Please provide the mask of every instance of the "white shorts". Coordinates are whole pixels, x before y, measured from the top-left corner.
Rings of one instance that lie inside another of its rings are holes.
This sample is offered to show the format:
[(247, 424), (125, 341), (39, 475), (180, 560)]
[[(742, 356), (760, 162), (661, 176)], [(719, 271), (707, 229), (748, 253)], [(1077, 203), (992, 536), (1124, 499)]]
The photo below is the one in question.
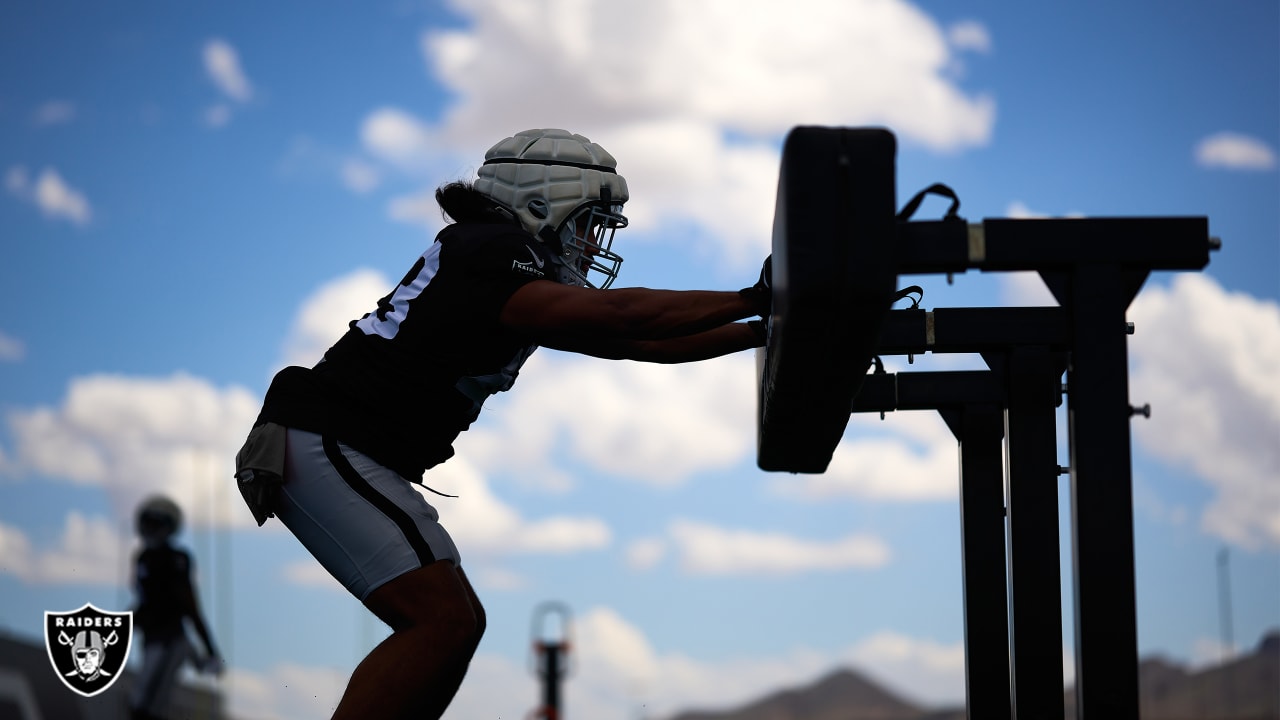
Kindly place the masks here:
[(287, 431), (285, 477), (275, 514), (331, 575), (362, 601), (377, 587), (403, 574), (440, 560), (449, 560), (460, 566), (460, 557), (454, 542), (438, 521), (438, 513), (406, 479), (346, 445), (320, 435), (291, 428)]

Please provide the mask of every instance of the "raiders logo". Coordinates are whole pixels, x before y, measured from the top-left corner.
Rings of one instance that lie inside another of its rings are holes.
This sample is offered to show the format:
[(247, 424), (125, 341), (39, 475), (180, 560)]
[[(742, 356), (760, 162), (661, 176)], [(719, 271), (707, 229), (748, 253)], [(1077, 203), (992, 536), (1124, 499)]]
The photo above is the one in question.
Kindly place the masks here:
[(85, 697), (92, 697), (105, 691), (117, 680), (126, 664), (131, 647), (133, 624), (132, 612), (113, 613), (101, 610), (89, 603), (76, 610), (68, 612), (45, 612), (45, 639), (47, 652), (56, 674), (69, 689)]

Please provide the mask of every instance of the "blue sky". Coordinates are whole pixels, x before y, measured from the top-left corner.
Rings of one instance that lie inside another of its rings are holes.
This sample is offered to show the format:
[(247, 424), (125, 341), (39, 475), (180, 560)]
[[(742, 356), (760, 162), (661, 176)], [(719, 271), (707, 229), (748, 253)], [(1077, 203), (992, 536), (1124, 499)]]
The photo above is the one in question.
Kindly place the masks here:
[[(471, 175), (485, 148), (520, 128), (567, 127), (608, 147), (632, 189), (621, 286), (736, 288), (751, 283), (768, 248), (780, 140), (794, 124), (887, 125), (899, 136), (899, 202), (934, 181), (956, 188), (966, 217), (1205, 215), (1224, 245), (1203, 274), (1154, 274), (1129, 312), (1132, 399), (1154, 411), (1133, 427), (1139, 650), (1197, 666), (1221, 658), (1216, 558), (1228, 551), (1237, 649), (1280, 624), (1280, 139), (1280, 9), (1273, 1), (1024, 4), (1013, 2), (520, 2), (381, 0), (367, 3), (5, 3), (0, 16), (0, 629), (37, 638), (44, 610), (126, 606), (131, 509), (143, 495), (163, 489), (184, 506), (206, 609), (231, 665), (220, 685), (240, 718), (322, 717), (351, 669), (383, 632), (275, 522), (258, 530), (230, 486), (231, 462), (272, 373), (287, 363), (309, 364), (410, 265), (441, 224), (429, 194), (440, 182)], [(450, 718), (521, 717), (538, 697), (527, 664), (531, 612), (546, 599), (572, 606), (576, 665), (567, 705), (582, 718), (660, 717), (686, 707), (724, 707), (850, 664), (927, 705), (963, 701), (963, 670), (956, 443), (931, 413), (853, 418), (831, 470), (820, 478), (766, 474), (754, 468), (754, 360), (750, 353), (677, 369), (598, 361), (543, 351), (427, 481), (460, 499), (433, 498), (489, 610), (490, 630)], [(1033, 277), (963, 273), (952, 283), (924, 277), (926, 307), (1045, 304), (1047, 294)], [(972, 358), (924, 356), (911, 369), (964, 367)], [(1069, 568), (1068, 497), (1062, 481), (1063, 568)], [(1069, 591), (1064, 593), (1066, 652), (1072, 655)]]

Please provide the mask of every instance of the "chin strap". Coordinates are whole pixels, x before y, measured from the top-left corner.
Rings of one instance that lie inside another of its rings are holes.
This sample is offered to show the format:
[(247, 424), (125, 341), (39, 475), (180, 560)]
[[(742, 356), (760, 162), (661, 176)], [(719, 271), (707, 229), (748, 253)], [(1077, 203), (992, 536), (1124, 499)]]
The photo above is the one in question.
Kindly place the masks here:
[(563, 252), (563, 243), (558, 233), (547, 225), (543, 225), (540, 229), (537, 236), (542, 242), (550, 247), (558, 258)]

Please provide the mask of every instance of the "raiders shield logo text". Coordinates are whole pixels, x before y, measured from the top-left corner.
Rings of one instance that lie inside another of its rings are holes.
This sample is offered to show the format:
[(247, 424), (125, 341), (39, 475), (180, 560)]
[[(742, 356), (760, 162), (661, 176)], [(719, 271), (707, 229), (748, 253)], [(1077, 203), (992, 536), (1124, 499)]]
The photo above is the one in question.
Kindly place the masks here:
[(86, 604), (77, 610), (69, 612), (45, 612), (45, 638), (48, 655), (56, 673), (68, 688), (84, 697), (91, 697), (103, 692), (117, 680), (127, 661), (131, 646), (133, 623), (132, 612), (114, 613), (100, 610), (91, 604)]

